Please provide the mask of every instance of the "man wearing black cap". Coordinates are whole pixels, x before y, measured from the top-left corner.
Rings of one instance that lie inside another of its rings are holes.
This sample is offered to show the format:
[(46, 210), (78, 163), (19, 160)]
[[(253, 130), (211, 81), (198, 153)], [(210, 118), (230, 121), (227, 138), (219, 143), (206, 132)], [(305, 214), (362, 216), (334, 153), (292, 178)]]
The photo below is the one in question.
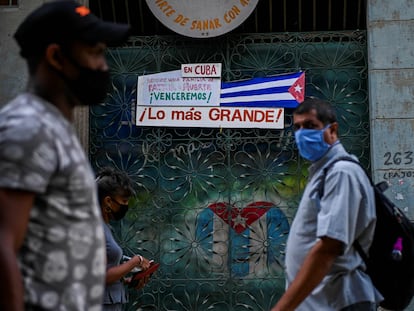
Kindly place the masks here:
[(105, 58), (105, 46), (120, 44), (128, 38), (128, 26), (104, 22), (90, 13), (89, 9), (73, 1), (48, 2), (29, 15), (18, 28), (14, 36), (28, 65), (30, 75), (27, 92), (19, 95), (0, 110), (0, 280), (2, 287), (0, 294), (0, 310), (84, 310), (97, 311), (101, 310), (105, 271), (105, 250), (102, 220), (97, 202), (97, 195), (93, 173), (87, 158), (82, 150), (71, 123), (74, 106), (99, 104), (105, 97), (109, 80), (108, 67)]

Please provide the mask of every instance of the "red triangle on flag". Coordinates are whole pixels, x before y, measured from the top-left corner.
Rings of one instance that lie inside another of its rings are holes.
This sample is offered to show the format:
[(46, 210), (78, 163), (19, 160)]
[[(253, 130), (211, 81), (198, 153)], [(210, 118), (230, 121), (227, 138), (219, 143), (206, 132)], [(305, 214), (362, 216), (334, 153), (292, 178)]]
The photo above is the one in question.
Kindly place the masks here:
[(259, 201), (261, 202), (254, 202), (247, 205), (246, 207), (240, 208), (235, 207), (227, 203), (220, 202), (211, 204), (208, 207), (218, 216), (224, 221), (228, 224), (239, 234), (245, 230), (253, 223), (263, 216), (273, 205), (273, 203)]
[(289, 89), (289, 93), (293, 96), (298, 103), (302, 103), (304, 101), (305, 93), (305, 73), (302, 73), (299, 77), (292, 85)]

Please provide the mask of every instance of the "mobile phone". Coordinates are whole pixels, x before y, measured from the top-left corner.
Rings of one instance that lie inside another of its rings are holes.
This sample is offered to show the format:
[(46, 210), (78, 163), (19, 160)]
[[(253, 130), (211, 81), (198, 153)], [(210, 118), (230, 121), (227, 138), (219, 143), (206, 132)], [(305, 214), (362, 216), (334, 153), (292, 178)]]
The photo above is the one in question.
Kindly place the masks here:
[(136, 287), (141, 279), (151, 275), (159, 268), (160, 264), (159, 263), (155, 263), (152, 259), (150, 262), (150, 266), (148, 269), (137, 272), (132, 275), (132, 279), (130, 283), (129, 282), (129, 287)]

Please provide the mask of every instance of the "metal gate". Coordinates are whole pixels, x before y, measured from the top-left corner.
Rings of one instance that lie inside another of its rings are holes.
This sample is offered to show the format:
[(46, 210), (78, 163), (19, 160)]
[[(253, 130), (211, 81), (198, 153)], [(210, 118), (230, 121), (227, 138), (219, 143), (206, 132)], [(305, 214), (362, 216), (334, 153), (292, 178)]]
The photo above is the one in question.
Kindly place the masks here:
[(223, 82), (302, 70), (306, 72), (306, 94), (327, 99), (335, 104), (339, 117), (341, 141), (349, 151), (357, 155), (365, 166), (369, 167), (369, 121), (368, 108), (366, 34), (363, 30), (350, 32), (231, 35), (209, 40), (195, 40), (174, 36), (135, 37), (127, 46), (110, 50), (108, 56), (112, 72), (112, 90), (107, 102), (90, 110), (90, 159), (95, 170), (108, 165), (127, 172), (135, 180), (137, 193), (126, 219), (112, 224), (117, 239), (127, 255), (138, 253), (161, 263), (161, 267), (142, 291), (131, 290), (128, 310), (269, 310), (284, 291), (283, 261), (286, 238), (306, 181), (308, 164), (298, 156), (292, 131), (292, 110), (285, 110), (285, 128), (281, 130), (139, 127), (133, 124), (137, 77), (141, 75), (179, 69), (182, 63), (222, 62)]

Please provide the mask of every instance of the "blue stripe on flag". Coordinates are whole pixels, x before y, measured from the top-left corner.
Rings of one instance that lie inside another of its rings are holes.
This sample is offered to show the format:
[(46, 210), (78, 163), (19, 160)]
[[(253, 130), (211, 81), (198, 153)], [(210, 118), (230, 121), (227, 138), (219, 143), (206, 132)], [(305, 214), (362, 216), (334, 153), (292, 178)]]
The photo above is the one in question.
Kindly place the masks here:
[(236, 277), (240, 277), (245, 276), (249, 274), (249, 234), (251, 230), (247, 229), (241, 234), (236, 233), (231, 227), (230, 230), (230, 241), (231, 245), (230, 254), (231, 274)]
[(227, 93), (221, 93), (221, 99), (225, 98), (241, 96), (260, 95), (265, 94), (284, 93), (288, 92), (288, 90), (290, 86), (282, 86), (280, 87), (273, 87), (260, 89), (246, 90), (242, 90), (237, 92)]
[(221, 104), (222, 107), (249, 107), (272, 108), (277, 107), (290, 108), (294, 108), (298, 106), (298, 105), (297, 101), (287, 100), (280, 100), (276, 102), (266, 101), (253, 101), (255, 102), (247, 101), (249, 102), (238, 101), (229, 103)]
[(268, 77), (260, 77), (254, 78), (247, 80), (236, 81), (226, 82), (222, 82), (222, 84), (221, 88), (224, 89), (231, 88), (237, 86), (243, 86), (255, 84), (255, 85), (271, 81), (280, 81), (279, 83), (284, 83), (281, 81), (288, 80), (293, 79), (295, 80), (299, 78), (302, 73), (303, 72), (295, 72), (297, 73), (286, 74)]
[(269, 242), (267, 251), (268, 253), (267, 261), (268, 265), (274, 264), (274, 261), (280, 260), (280, 263), (283, 264), (284, 256), (281, 255), (284, 254), (285, 246), (290, 228), (288, 220), (283, 212), (279, 209), (272, 209), (268, 211), (267, 216), (268, 242)]
[(214, 212), (207, 208), (203, 210), (203, 212), (199, 215), (198, 219), (198, 223), (196, 229), (196, 235), (202, 247), (207, 253), (211, 253), (212, 252), (213, 244), (213, 233), (214, 231), (212, 218), (215, 217)]

